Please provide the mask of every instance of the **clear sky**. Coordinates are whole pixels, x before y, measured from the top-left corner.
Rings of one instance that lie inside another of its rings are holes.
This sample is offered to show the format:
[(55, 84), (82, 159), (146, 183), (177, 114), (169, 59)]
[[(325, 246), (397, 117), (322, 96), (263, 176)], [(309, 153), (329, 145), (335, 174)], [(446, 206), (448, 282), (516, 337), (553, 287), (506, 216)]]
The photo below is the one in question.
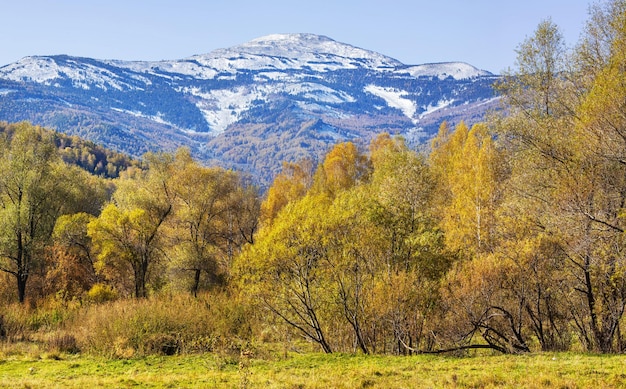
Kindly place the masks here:
[(534, 32), (539, 22), (549, 17), (561, 28), (567, 44), (571, 46), (577, 42), (588, 16), (588, 8), (593, 0), (314, 0), (307, 1), (289, 0), (0, 0), (0, 66), (14, 62), (25, 56), (63, 54), (101, 59), (140, 60), (179, 59), (243, 43), (261, 36), (276, 33), (311, 33), (325, 35), (335, 40), (381, 53), (408, 64), (450, 61), (463, 61), (496, 74), (515, 64), (515, 47)]

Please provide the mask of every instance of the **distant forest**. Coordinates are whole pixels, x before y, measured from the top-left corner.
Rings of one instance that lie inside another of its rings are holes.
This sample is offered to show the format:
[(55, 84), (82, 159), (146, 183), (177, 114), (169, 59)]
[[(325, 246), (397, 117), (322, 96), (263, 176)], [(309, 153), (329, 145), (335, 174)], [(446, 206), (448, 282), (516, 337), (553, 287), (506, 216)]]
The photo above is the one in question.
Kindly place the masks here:
[[(130, 157), (125, 154), (113, 151), (102, 146), (75, 136), (66, 135), (59, 132), (53, 132), (37, 127), (37, 131), (41, 132), (40, 136), (51, 136), (53, 142), (58, 149), (61, 159), (68, 164), (77, 166), (92, 174), (106, 178), (117, 178), (121, 172), (132, 166), (136, 167), (140, 165), (139, 161)], [(0, 132), (6, 139), (10, 140), (18, 127), (5, 122), (0, 122)], [(44, 135), (47, 131), (50, 134)]]

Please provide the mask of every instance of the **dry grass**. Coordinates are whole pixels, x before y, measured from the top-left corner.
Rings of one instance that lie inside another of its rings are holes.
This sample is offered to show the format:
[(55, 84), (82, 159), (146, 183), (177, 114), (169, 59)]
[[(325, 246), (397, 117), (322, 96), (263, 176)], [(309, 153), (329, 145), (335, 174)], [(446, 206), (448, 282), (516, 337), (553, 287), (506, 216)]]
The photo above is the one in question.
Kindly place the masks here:
[(208, 352), (230, 347), (237, 348), (249, 334), (248, 326), (245, 321), (245, 313), (237, 310), (227, 297), (220, 295), (195, 298), (185, 295), (175, 295), (152, 299), (130, 300), (122, 300), (91, 306), (81, 311), (77, 318), (68, 325), (75, 333), (82, 349), (93, 355), (124, 358), (154, 354), (170, 354)]
[(36, 308), (16, 304), (4, 308), (4, 325), (7, 335), (2, 346), (5, 352), (12, 353), (11, 348), (16, 348), (15, 353), (20, 353), (27, 347), (30, 354), (57, 353), (81, 353), (110, 358), (129, 358), (155, 354), (166, 355), (220, 351), (229, 350), (234, 353), (239, 353), (242, 344), (247, 343), (251, 335), (251, 326), (244, 307), (222, 292), (195, 298), (185, 294), (168, 295), (147, 299), (134, 299), (110, 301), (98, 304), (72, 302), (68, 303), (48, 302)]

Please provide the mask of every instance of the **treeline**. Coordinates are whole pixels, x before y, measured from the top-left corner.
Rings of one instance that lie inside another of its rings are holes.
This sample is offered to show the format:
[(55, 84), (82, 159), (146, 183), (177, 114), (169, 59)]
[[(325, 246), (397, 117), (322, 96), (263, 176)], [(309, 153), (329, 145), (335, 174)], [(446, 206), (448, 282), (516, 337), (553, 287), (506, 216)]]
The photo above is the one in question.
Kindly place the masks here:
[[(557, 26), (547, 19), (519, 46), (517, 67), (498, 84), (506, 109), (469, 128), (462, 123), (452, 130), (443, 122), (427, 156), (411, 150), (402, 139), (380, 134), (364, 152), (351, 143), (337, 144), (318, 166), (308, 160), (286, 164), (261, 201), (257, 190), (232, 171), (199, 166), (185, 149), (171, 154), (147, 154), (141, 168), (129, 167), (114, 180), (95, 176), (63, 162), (53, 137), (25, 123), (16, 124), (12, 136), (4, 138), (0, 158), (0, 268), (5, 274), (0, 289), (4, 301), (71, 301), (89, 305), (117, 299), (131, 302), (153, 296), (169, 306), (175, 293), (205, 296), (207, 303), (186, 303), (215, 326), (216, 313), (229, 318), (226, 332), (211, 336), (287, 342), (301, 336), (325, 352), (346, 351), (401, 354), (486, 348), (505, 353), (565, 350), (620, 352), (625, 351), (626, 239), (626, 2), (617, 0), (593, 7), (584, 37), (574, 50), (567, 50)], [(183, 330), (179, 317), (160, 316), (154, 320), (160, 338), (174, 339), (184, 332), (187, 345), (208, 343)], [(136, 340), (152, 327), (133, 316), (121, 329), (135, 327), (142, 335), (127, 335), (137, 349), (144, 347)], [(126, 306), (104, 304), (100, 316), (109, 308), (128, 316)], [(201, 323), (194, 319), (193, 328), (204, 334)], [(191, 311), (180, 306), (178, 313)]]
[[(145, 154), (141, 167), (127, 166), (115, 180), (92, 174), (63, 160), (72, 148), (62, 148), (67, 139), (24, 122), (6, 126), (1, 140), (0, 166), (3, 173), (0, 177), (0, 269), (11, 277), (18, 301), (24, 302), (29, 294), (35, 299), (53, 295), (64, 299), (81, 298), (90, 290), (94, 299), (101, 300), (116, 296), (146, 297), (149, 289), (156, 291), (170, 283), (187, 283), (194, 293), (205, 283), (221, 285), (234, 256), (245, 242), (251, 242), (257, 223), (258, 197), (254, 188), (244, 184), (236, 173), (217, 168), (205, 168), (193, 161), (186, 149), (175, 154)], [(11, 297), (11, 287), (4, 285), (5, 296)]]

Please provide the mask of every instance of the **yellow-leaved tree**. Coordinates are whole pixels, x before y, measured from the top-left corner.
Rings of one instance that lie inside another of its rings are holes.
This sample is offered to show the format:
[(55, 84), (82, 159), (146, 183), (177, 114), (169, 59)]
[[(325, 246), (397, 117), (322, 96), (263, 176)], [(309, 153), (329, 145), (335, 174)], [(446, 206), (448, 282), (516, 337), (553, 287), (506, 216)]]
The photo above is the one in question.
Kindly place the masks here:
[(149, 281), (153, 280), (153, 284), (156, 288), (160, 281), (158, 275), (162, 273), (159, 268), (165, 258), (163, 248), (167, 244), (164, 234), (164, 223), (172, 214), (175, 196), (172, 186), (172, 156), (167, 154), (150, 154), (145, 157), (149, 168), (144, 171), (129, 172), (122, 175), (112, 201), (104, 208), (100, 215), (88, 224), (88, 234), (91, 239), (98, 258), (96, 266), (101, 273), (109, 277), (119, 274), (118, 281), (122, 284), (126, 274), (130, 273), (133, 281), (134, 296), (138, 298), (147, 297)]
[(448, 130), (447, 125), (443, 125), (433, 141), (430, 164), (439, 186), (437, 206), (441, 227), (445, 234), (446, 245), (451, 251), (455, 251), (464, 257), (471, 258), (478, 254), (490, 252), (495, 244), (496, 210), (502, 196), (501, 183), (506, 174), (503, 155), (496, 147), (493, 136), (485, 124), (475, 124), (470, 130), (462, 121), (451, 134)]

